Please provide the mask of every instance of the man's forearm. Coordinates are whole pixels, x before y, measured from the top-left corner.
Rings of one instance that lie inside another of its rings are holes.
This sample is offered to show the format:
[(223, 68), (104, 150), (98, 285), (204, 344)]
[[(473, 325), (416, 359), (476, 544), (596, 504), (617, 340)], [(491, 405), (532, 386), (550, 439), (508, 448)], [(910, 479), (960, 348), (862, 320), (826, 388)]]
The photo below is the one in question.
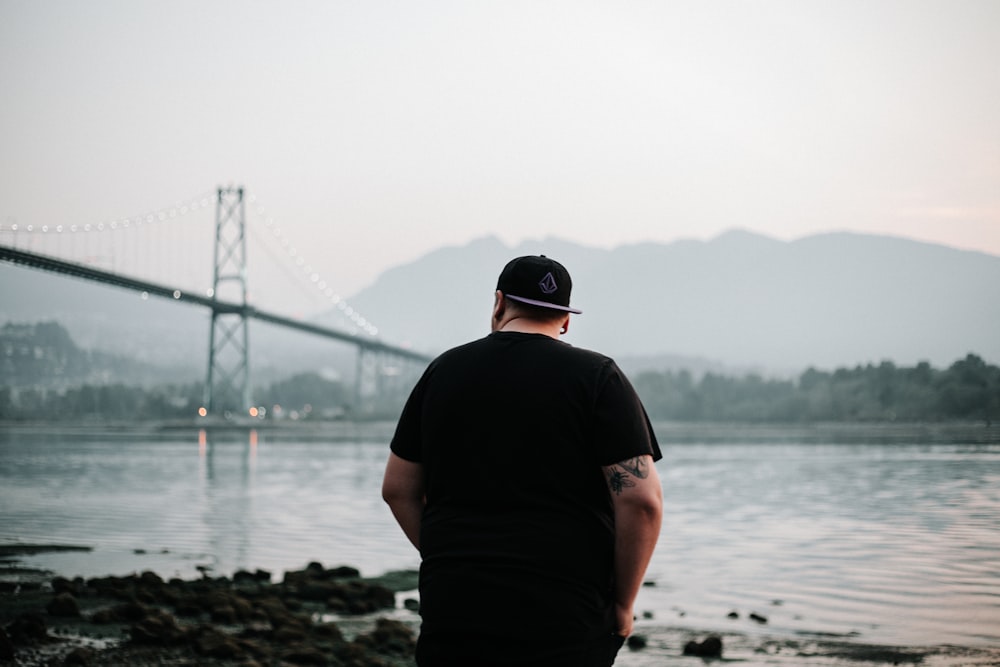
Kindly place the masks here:
[(605, 474), (614, 510), (615, 528), (615, 601), (619, 618), (619, 630), (628, 630), (632, 627), (630, 613), (658, 539), (663, 511), (662, 486), (651, 456), (641, 455), (604, 467)]
[(621, 606), (631, 610), (634, 603), (659, 536), (662, 513), (662, 502), (631, 503), (623, 502), (616, 504), (615, 515), (615, 602)]
[(421, 520), (423, 508), (423, 500), (409, 499), (394, 499), (388, 501), (390, 509), (399, 525), (410, 542), (419, 550), (420, 548), (419, 540)]
[(390, 454), (383, 479), (382, 494), (396, 520), (411, 543), (419, 550), (420, 527), (424, 505), (424, 476), (421, 464), (405, 460), (394, 454)]

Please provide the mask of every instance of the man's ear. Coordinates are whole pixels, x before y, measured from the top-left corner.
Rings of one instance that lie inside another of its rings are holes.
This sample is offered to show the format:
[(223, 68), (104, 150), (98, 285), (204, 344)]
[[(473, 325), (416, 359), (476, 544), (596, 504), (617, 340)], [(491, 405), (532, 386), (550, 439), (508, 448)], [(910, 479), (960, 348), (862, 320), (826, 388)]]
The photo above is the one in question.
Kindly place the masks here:
[(564, 334), (568, 332), (570, 320), (570, 316), (568, 314), (562, 323), (560, 330), (560, 334)]
[(497, 321), (502, 318), (505, 311), (506, 305), (504, 296), (501, 291), (497, 290), (495, 293), (494, 305), (492, 315), (493, 321)]

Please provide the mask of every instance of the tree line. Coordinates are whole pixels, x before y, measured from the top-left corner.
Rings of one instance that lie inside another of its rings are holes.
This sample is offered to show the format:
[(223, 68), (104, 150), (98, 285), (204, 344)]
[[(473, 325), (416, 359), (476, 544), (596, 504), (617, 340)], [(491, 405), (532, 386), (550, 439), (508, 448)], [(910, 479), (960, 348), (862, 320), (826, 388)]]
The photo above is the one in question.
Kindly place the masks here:
[[(652, 420), (792, 423), (796, 422), (993, 421), (1000, 419), (1000, 370), (972, 353), (945, 369), (935, 369), (925, 362), (902, 368), (890, 362), (826, 371), (810, 368), (793, 379), (770, 379), (759, 375), (729, 376), (712, 373), (696, 376), (687, 371), (644, 371), (631, 378)], [(192, 418), (204, 402), (201, 383), (171, 384), (149, 380), (163, 375), (162, 370), (121, 357), (79, 349), (62, 326), (54, 322), (0, 326), (0, 420), (19, 421), (100, 419), (133, 421)], [(409, 388), (399, 387), (374, 397), (361, 416), (356, 406), (353, 386), (312, 373), (303, 373), (253, 390), (254, 404), (265, 407), (268, 418), (317, 419), (342, 418), (396, 418)]]
[(858, 422), (995, 421), (1000, 419), (1000, 369), (972, 353), (943, 370), (934, 369), (924, 361), (913, 367), (898, 367), (891, 362), (825, 371), (809, 368), (794, 380), (766, 379), (758, 375), (732, 377), (709, 373), (696, 380), (688, 371), (641, 372), (632, 381), (652, 420), (756, 422)]
[[(652, 420), (782, 423), (825, 422), (884, 422), (997, 421), (1000, 417), (1000, 369), (971, 354), (940, 371), (923, 362), (913, 367), (897, 367), (892, 362), (826, 371), (810, 368), (793, 380), (766, 379), (755, 374), (737, 377), (708, 373), (696, 379), (687, 371), (641, 372), (632, 380)], [(63, 389), (0, 387), (0, 421), (152, 420), (193, 418), (202, 402), (202, 386), (198, 383), (149, 387), (120, 384), (89, 384)], [(352, 412), (353, 389), (336, 380), (328, 380), (315, 373), (303, 373), (255, 390), (255, 402), (266, 407), (270, 418), (319, 419), (360, 417)], [(406, 396), (381, 397), (376, 413), (367, 412), (364, 417), (395, 418)]]
[[(131, 421), (193, 419), (203, 405), (203, 387), (201, 383), (173, 384), (151, 387), (113, 383), (109, 384), (86, 384), (76, 387), (55, 389), (34, 387), (26, 388), (0, 387), (0, 420), (17, 421)], [(255, 404), (266, 408), (264, 414), (277, 419), (309, 419), (342, 418), (351, 416), (353, 389), (338, 381), (325, 379), (316, 373), (304, 373), (257, 389), (252, 395)]]

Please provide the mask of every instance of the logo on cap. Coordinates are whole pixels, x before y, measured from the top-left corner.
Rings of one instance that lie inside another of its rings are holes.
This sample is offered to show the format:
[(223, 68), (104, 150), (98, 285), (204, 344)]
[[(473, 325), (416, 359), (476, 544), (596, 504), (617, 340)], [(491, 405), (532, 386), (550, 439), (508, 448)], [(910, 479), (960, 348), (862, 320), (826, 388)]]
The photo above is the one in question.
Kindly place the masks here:
[(552, 273), (548, 272), (538, 284), (541, 290), (544, 294), (551, 294), (557, 291), (558, 287)]

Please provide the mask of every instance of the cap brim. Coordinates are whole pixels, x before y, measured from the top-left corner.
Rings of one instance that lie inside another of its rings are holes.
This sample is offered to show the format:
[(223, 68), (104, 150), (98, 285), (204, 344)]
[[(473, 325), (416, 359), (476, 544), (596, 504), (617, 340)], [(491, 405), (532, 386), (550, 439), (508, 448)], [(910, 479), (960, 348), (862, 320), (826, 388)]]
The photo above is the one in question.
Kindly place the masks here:
[(520, 297), (508, 294), (505, 294), (506, 298), (512, 299), (516, 301), (531, 305), (577, 314), (582, 314), (581, 310), (570, 307), (537, 300)]

